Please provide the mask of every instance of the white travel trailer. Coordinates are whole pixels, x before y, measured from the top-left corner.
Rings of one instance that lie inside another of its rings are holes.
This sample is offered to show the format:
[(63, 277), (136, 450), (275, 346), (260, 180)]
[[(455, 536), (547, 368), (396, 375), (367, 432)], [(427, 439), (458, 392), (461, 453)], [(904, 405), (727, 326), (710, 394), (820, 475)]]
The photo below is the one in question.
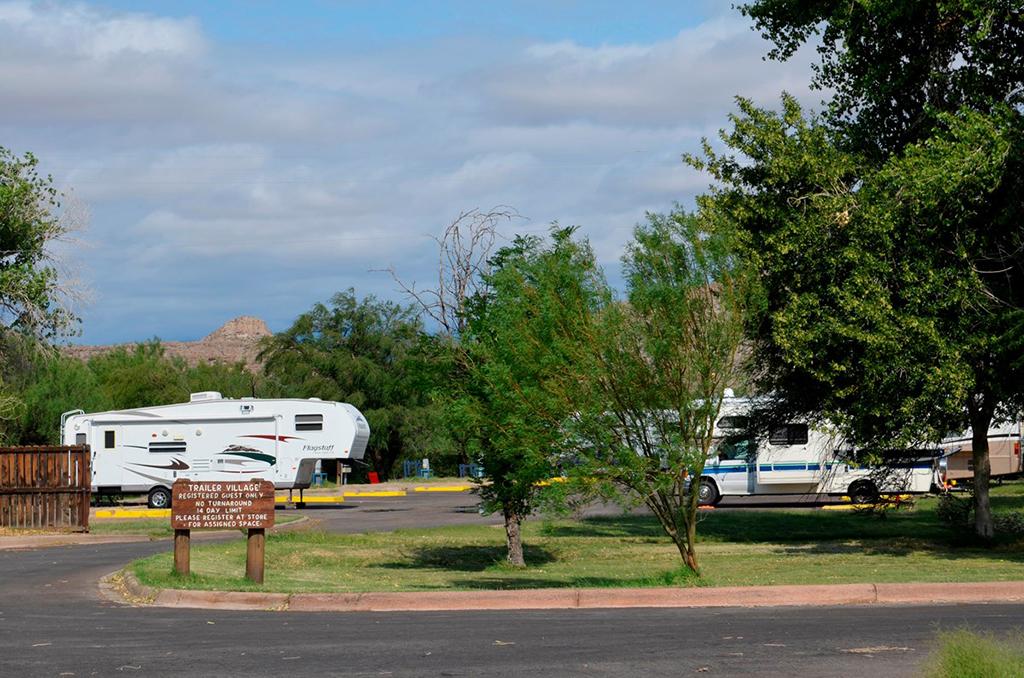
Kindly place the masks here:
[(917, 451), (901, 455), (880, 469), (857, 465), (851, 462), (850, 445), (833, 435), (798, 422), (777, 426), (765, 435), (748, 437), (746, 432), (751, 401), (744, 398), (725, 398), (714, 432), (716, 444), (702, 474), (699, 497), (701, 504), (714, 504), (723, 496), (819, 494), (848, 495), (855, 501), (871, 501), (881, 493), (926, 493), (939, 484), (937, 473), (939, 451)]
[(350, 404), (314, 399), (226, 399), (216, 392), (193, 393), (188, 403), (87, 414), (78, 409), (61, 416), (61, 444), (89, 444), (92, 452), (92, 491), (97, 494), (148, 493), (150, 507), (168, 507), (171, 499), (170, 487), (177, 478), (227, 481), (257, 478), (273, 481), (277, 489), (301, 489), (309, 487), (317, 461), (327, 459), (362, 459), (371, 430), (362, 414)]
[[(1024, 442), (1024, 423), (1018, 420), (994, 424), (989, 428), (988, 436), (991, 477), (1000, 479), (1015, 477), (1024, 473), (1024, 456), (1022, 456), (1022, 442)], [(973, 461), (973, 433), (970, 428), (965, 431), (945, 438), (940, 445), (947, 455), (944, 461), (945, 470), (944, 479), (949, 483), (956, 484), (962, 481), (973, 479), (974, 474)]]

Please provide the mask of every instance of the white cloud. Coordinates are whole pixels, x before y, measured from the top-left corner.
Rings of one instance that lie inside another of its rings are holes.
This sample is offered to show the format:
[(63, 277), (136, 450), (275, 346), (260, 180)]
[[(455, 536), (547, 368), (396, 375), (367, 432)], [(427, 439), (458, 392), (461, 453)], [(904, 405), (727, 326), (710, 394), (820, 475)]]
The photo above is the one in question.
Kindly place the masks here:
[(530, 45), (526, 50), (526, 55), (545, 63), (556, 61), (579, 70), (593, 68), (606, 69), (625, 62), (647, 57), (655, 48), (650, 45), (634, 45), (585, 47), (571, 41), (565, 40), (556, 42)]
[[(711, 21), (681, 32), (673, 39), (649, 45), (587, 47), (565, 41), (531, 46), (526, 52), (527, 58), (508, 65), (500, 71), (473, 74), (471, 82), (485, 94), (486, 117), (536, 125), (583, 121), (601, 124), (644, 126), (704, 124), (711, 120), (719, 121), (735, 95), (744, 94), (769, 105), (777, 100), (780, 75), (806, 66), (806, 53), (800, 53), (794, 62), (784, 67), (762, 60), (766, 45), (741, 18), (728, 18)], [(805, 96), (808, 91), (802, 81), (785, 80), (794, 94)]]
[(39, 155), (45, 168), (92, 205), (94, 217), (88, 236), (96, 245), (83, 260), (91, 268), (96, 304), (85, 316), (85, 340), (131, 339), (156, 333), (172, 339), (194, 326), (197, 337), (234, 313), (253, 313), (281, 323), (339, 288), (394, 295), (388, 276), (370, 272), (394, 265), (406, 280), (429, 280), (434, 254), (430, 237), (462, 209), (509, 203), (531, 219), (510, 227), (543, 233), (551, 221), (581, 225), (614, 278), (620, 251), (644, 213), (691, 199), (707, 182), (680, 162), (681, 152), (697, 150), (699, 139), (724, 124), (736, 93), (773, 105), (782, 88), (804, 95), (805, 62), (783, 65), (761, 62), (767, 46), (738, 18), (714, 20), (655, 43), (587, 46), (568, 39), (527, 45), (520, 40), (448, 39), (403, 46), (400, 52), (274, 54), (234, 45), (229, 52), (205, 34), (198, 20), (106, 11), (87, 4), (0, 2), (0, 144)]
[(156, 55), (164, 57), (193, 59), (201, 54), (205, 44), (197, 21), (191, 18), (174, 19), (135, 13), (114, 15), (102, 13), (84, 4), (49, 4), (22, 2), (0, 2), (0, 28), (8, 37), (34, 43), (49, 53), (96, 60), (106, 60), (121, 56), (132, 57)]

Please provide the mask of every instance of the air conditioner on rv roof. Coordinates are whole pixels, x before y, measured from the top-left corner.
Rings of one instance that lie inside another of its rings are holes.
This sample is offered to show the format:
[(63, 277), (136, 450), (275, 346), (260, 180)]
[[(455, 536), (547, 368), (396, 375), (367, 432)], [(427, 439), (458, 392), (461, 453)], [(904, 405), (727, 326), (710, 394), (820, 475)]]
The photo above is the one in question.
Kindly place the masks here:
[(213, 391), (202, 392), (194, 393), (190, 394), (190, 402), (196, 402), (212, 400), (219, 400), (224, 398), (221, 393)]

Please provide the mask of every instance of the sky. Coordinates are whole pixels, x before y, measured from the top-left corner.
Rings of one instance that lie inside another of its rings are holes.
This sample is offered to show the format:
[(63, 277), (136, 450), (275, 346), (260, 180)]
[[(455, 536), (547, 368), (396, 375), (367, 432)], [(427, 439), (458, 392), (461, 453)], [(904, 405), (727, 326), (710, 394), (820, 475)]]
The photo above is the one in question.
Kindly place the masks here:
[(523, 215), (503, 232), (544, 234), (552, 222), (578, 226), (615, 282), (623, 249), (645, 214), (690, 205), (710, 181), (680, 160), (727, 124), (736, 94), (773, 107), (784, 90), (811, 104), (821, 97), (807, 90), (810, 56), (805, 50), (785, 65), (763, 60), (769, 46), (727, 2), (560, 0), (507, 2), (350, 0), (273, 2), (256, 0), (67, 3), (0, 0), (0, 145), (20, 154), (30, 150), (69, 198), (65, 202), (86, 226), (57, 248), (65, 274), (87, 293), (75, 309), (83, 322), (76, 343), (198, 339), (238, 314), (262, 317), (275, 332), (286, 328), (296, 316), (340, 290), (402, 301), (402, 295), (385, 270), (392, 267), (404, 281), (429, 285), (436, 256), (435, 236), (462, 211), (507, 204)]

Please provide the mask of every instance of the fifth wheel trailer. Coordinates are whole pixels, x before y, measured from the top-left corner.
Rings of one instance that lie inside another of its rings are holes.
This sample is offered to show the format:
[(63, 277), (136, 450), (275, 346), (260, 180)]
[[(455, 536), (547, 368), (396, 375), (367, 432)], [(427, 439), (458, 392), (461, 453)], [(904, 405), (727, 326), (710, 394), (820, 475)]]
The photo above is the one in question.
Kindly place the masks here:
[[(992, 478), (1003, 478), (1019, 476), (1024, 472), (1024, 455), (1022, 455), (1022, 442), (1024, 442), (1024, 425), (1019, 421), (1011, 421), (991, 425), (988, 433), (989, 455)], [(944, 438), (941, 445), (948, 455), (944, 461), (946, 480), (960, 482), (974, 478), (972, 431), (969, 430)]]
[(257, 478), (273, 481), (277, 489), (302, 489), (310, 486), (317, 461), (329, 459), (362, 459), (371, 432), (364, 416), (351, 404), (314, 399), (229, 399), (216, 392), (194, 393), (186, 403), (87, 414), (78, 409), (61, 415), (61, 444), (88, 444), (92, 451), (92, 489), (95, 494), (148, 493), (150, 507), (169, 507), (173, 482), (178, 479), (224, 481)]

